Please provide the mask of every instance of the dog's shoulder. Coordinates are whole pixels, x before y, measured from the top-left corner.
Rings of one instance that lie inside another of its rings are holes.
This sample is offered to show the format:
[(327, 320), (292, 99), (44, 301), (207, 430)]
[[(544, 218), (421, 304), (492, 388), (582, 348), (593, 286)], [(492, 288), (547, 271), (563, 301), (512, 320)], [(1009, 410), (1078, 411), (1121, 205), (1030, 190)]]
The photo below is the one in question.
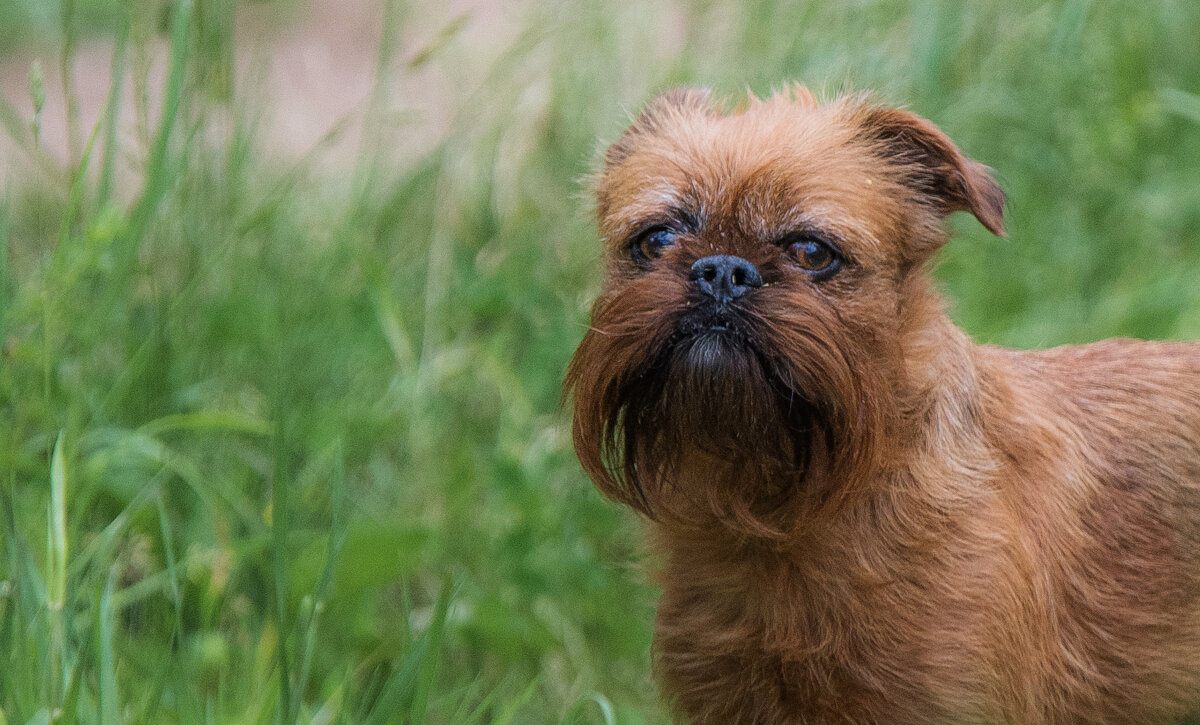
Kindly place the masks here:
[(1037, 441), (1037, 450), (1063, 460), (1079, 460), (1098, 477), (1130, 489), (1175, 485), (1183, 480), (1200, 487), (1200, 344), (1115, 339), (1035, 351), (1017, 351), (994, 347), (980, 348), (981, 367), (990, 383), (988, 396), (1001, 442), (1016, 449), (1029, 450), (1023, 441)]
[(1003, 370), (1008, 383), (1037, 395), (1055, 396), (1057, 402), (1098, 405), (1107, 403), (1121, 407), (1152, 407), (1168, 400), (1177, 400), (1185, 406), (1200, 408), (1200, 342), (1167, 342), (1117, 338), (1081, 345), (1068, 345), (1042, 350), (1018, 350), (989, 346), (980, 346), (980, 358), (986, 370)]

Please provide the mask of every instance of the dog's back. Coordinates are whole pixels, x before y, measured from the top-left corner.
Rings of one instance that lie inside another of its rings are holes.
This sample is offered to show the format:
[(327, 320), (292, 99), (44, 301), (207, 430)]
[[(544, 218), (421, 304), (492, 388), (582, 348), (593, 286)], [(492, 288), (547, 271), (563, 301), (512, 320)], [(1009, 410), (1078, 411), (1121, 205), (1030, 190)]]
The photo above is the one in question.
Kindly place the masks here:
[(1013, 651), (999, 655), (1029, 664), (1010, 692), (1038, 693), (1041, 703), (1024, 702), (1051, 722), (1155, 722), (1200, 704), (1200, 344), (1111, 340), (1029, 353), (985, 347), (978, 348), (988, 414), (984, 416), (989, 443), (1002, 466), (996, 485), (1018, 524), (1016, 540), (1030, 563), (1030, 598), (1008, 621), (1015, 640), (1035, 643), (1037, 653)]

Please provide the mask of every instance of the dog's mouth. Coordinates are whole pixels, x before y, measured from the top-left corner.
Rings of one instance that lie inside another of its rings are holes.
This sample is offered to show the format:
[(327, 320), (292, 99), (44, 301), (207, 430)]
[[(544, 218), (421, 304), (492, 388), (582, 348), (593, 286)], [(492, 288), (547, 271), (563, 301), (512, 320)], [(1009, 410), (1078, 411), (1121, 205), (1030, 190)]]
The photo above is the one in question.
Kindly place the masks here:
[(795, 400), (794, 391), (784, 391), (783, 380), (773, 364), (766, 342), (747, 321), (741, 312), (726, 305), (713, 305), (693, 309), (679, 321), (675, 332), (662, 348), (651, 388), (657, 390), (663, 404), (660, 409), (666, 417), (679, 416), (692, 424), (702, 421), (706, 437), (723, 435), (738, 439), (746, 432), (743, 428), (776, 416), (780, 395)]
[[(663, 345), (657, 358), (623, 395), (625, 454), (664, 475), (679, 475), (681, 480), (705, 480), (713, 487), (770, 512), (795, 492), (790, 485), (809, 462), (816, 424), (813, 407), (792, 385), (787, 371), (779, 365), (768, 337), (753, 325), (752, 314), (740, 309), (714, 305), (706, 309), (697, 305), (681, 317), (671, 338)], [(704, 474), (697, 479), (695, 466), (703, 467)], [(767, 470), (775, 471), (769, 476), (760, 475)]]
[(775, 433), (784, 433), (789, 449), (777, 454), (801, 466), (816, 425), (814, 402), (797, 388), (792, 369), (780, 364), (769, 336), (755, 324), (756, 313), (743, 305), (717, 304), (692, 306), (679, 320), (674, 335), (662, 349), (656, 384), (663, 407), (658, 408), (667, 419), (674, 418), (693, 429), (689, 441), (712, 450), (734, 449), (747, 445), (746, 441), (775, 439)]
[(743, 318), (741, 311), (726, 304), (703, 305), (693, 308), (679, 322), (676, 332), (669, 344), (672, 346), (707, 337), (714, 337), (726, 344), (748, 344), (751, 338), (750, 330)]

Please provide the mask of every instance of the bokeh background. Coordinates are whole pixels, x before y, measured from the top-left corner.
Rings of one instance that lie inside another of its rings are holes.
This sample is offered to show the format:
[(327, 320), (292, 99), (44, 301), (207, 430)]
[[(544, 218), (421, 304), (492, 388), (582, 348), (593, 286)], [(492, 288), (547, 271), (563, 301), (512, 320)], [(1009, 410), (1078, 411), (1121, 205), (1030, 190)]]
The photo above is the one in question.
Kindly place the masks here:
[(595, 493), (572, 455), (559, 384), (598, 285), (598, 253), (584, 180), (601, 150), (655, 91), (674, 84), (704, 84), (731, 98), (800, 80), (828, 95), (867, 88), (936, 121), (971, 155), (995, 168), (1010, 197), (1007, 239), (994, 238), (964, 214), (937, 267), (957, 321), (978, 340), (1030, 348), (1116, 336), (1200, 339), (1200, 4), (1187, 0), (1130, 3), (1098, 0), (720, 2), (179, 0), (0, 0), (0, 723), (666, 723), (651, 680), (648, 653), (655, 595), (636, 520)]

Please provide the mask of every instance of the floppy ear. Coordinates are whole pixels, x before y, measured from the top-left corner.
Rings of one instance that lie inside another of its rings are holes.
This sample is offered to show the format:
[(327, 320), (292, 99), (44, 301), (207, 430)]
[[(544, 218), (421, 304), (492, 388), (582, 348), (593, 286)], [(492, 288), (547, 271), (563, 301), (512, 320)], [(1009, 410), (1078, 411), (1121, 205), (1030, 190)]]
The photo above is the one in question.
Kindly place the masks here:
[(629, 156), (643, 138), (661, 129), (665, 121), (689, 114), (704, 115), (716, 115), (716, 110), (711, 101), (711, 92), (707, 89), (681, 87), (667, 90), (648, 103), (629, 128), (605, 153), (605, 167), (611, 167), (619, 164)]
[(911, 113), (899, 109), (867, 105), (860, 114), (861, 133), (874, 144), (878, 153), (906, 167), (908, 185), (928, 197), (943, 216), (956, 211), (969, 211), (993, 234), (1004, 236), (1003, 218), (1005, 195), (986, 166), (966, 157), (946, 135), (932, 123)]

